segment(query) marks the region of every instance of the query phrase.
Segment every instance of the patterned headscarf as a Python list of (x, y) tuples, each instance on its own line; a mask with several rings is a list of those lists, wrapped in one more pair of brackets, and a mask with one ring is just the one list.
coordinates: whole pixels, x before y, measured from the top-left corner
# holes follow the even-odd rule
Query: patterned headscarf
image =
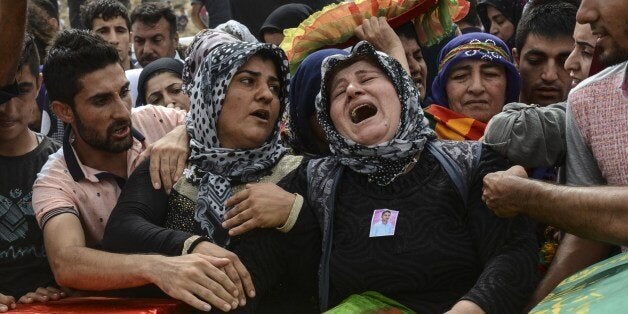
[(218, 244), (225, 245), (228, 241), (227, 233), (221, 226), (226, 209), (224, 203), (231, 195), (232, 181), (239, 183), (252, 182), (267, 174), (287, 150), (279, 143), (279, 120), (268, 140), (259, 147), (252, 149), (234, 149), (222, 148), (217, 136), (217, 124), (229, 84), (239, 68), (253, 56), (261, 52), (271, 56), (271, 60), (275, 63), (281, 84), (280, 101), (280, 117), (286, 107), (288, 100), (289, 81), (288, 62), (283, 51), (277, 47), (269, 44), (237, 42), (221, 44), (211, 51), (205, 59), (195, 77), (191, 91), (191, 108), (187, 118), (186, 125), (190, 138), (190, 156), (188, 160), (193, 166), (184, 174), (189, 181), (200, 184), (195, 219), (213, 240)]
[[(248, 41), (243, 38), (253, 40), (248, 42), (259, 42), (252, 36), (238, 37), (243, 35), (237, 32), (240, 28), (238, 26), (244, 27), (244, 35), (251, 33), (244, 26), (235, 21), (229, 21), (219, 25), (223, 29), (206, 29), (196, 34), (192, 42), (187, 50), (187, 56), (185, 60), (182, 77), (183, 81), (183, 89), (189, 93), (192, 87), (193, 81), (197, 72), (200, 68), (210, 51), (219, 45), (225, 43), (240, 41)], [(234, 31), (235, 33), (231, 33), (228, 31)]]
[(449, 102), (446, 91), (446, 86), (449, 73), (451, 67), (463, 60), (472, 59), (486, 61), (500, 65), (505, 68), (507, 80), (506, 93), (506, 103), (517, 101), (520, 93), (521, 77), (513, 62), (513, 59), (509, 49), (503, 41), (494, 35), (483, 33), (469, 33), (457, 37), (453, 39), (442, 48), (438, 57), (439, 71), (432, 84), (431, 95), (435, 104), (445, 107), (449, 107)]
[(235, 20), (230, 20), (215, 27), (215, 31), (216, 30), (222, 31), (232, 35), (238, 39), (242, 41), (254, 43), (259, 42), (257, 39), (250, 31), (246, 26), (239, 22)]
[[(390, 183), (403, 173), (407, 165), (411, 163), (415, 155), (422, 150), (427, 141), (437, 138), (435, 133), (431, 130), (420, 106), (419, 95), (415, 85), (409, 75), (395, 59), (381, 52), (377, 52), (370, 43), (364, 41), (357, 44), (349, 56), (337, 55), (326, 58), (322, 66), (322, 87), (317, 99), (316, 106), (319, 122), (329, 141), (333, 159), (357, 172), (367, 174), (369, 179), (382, 186)], [(349, 64), (357, 56), (365, 56), (373, 60), (382, 69), (396, 89), (401, 105), (401, 112), (399, 128), (394, 138), (389, 141), (372, 146), (364, 146), (340, 135), (333, 124), (330, 115), (330, 101), (328, 91), (333, 78), (327, 76), (334, 71), (337, 67)]]

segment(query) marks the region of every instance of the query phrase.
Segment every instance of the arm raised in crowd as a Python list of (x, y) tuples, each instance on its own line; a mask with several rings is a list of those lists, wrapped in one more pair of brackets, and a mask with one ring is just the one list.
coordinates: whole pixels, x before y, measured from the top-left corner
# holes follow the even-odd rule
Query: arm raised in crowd
[(46, 250), (56, 280), (62, 286), (76, 289), (97, 291), (135, 287), (153, 283), (172, 297), (183, 301), (200, 310), (207, 311), (211, 308), (210, 303), (226, 311), (237, 305), (237, 288), (220, 268), (228, 264), (229, 260), (196, 254), (174, 257), (155, 255), (127, 255), (105, 252), (86, 247), (84, 235), (80, 220), (74, 214), (64, 213), (51, 218), (43, 228)]
[(376, 49), (385, 53), (396, 59), (402, 66), (406, 72), (410, 73), (410, 71), (408, 63), (402, 43), (398, 36), (390, 26), (385, 17), (372, 17), (369, 19), (365, 19), (362, 24), (355, 29), (355, 33), (358, 38), (370, 42)]

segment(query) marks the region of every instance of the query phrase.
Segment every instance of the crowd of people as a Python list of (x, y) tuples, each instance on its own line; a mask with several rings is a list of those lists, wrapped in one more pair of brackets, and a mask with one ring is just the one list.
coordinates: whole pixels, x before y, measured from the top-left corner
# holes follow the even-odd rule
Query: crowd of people
[[(12, 311), (20, 303), (50, 302), (75, 296), (173, 297), (200, 311), (292, 313), (318, 313), (333, 309), (391, 309), (422, 313), (517, 313), (529, 311), (571, 274), (622, 252), (628, 244), (628, 9), (626, 0), (454, 0), (469, 13), (431, 48), (421, 42), (421, 25), (409, 19), (392, 27), (384, 16), (364, 15), (351, 33), (357, 43), (344, 49), (329, 46), (311, 52), (295, 66), (285, 50), (286, 31), (318, 16), (318, 10), (331, 10), (342, 1), (305, 1), (301, 3), (192, 0), (191, 20), (199, 31), (189, 45), (180, 44), (175, 11), (166, 1), (146, 1), (131, 8), (129, 1), (90, 0), (72, 12), (81, 19), (62, 31), (57, 0), (0, 1), (0, 201), (0, 312)], [(200, 18), (204, 7), (210, 20)]]

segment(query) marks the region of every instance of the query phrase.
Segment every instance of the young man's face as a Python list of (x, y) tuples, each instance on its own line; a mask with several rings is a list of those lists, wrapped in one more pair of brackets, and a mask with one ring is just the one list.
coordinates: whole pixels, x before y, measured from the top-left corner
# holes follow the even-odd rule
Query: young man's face
[(147, 65), (151, 62), (164, 57), (175, 57), (176, 53), (176, 48), (178, 44), (178, 33), (171, 37), (169, 25), (166, 19), (162, 17), (155, 25), (147, 25), (137, 20), (132, 26), (132, 33), (135, 52), (139, 63), (143, 67)]
[(381, 217), (381, 220), (383, 224), (387, 223), (390, 218), (391, 214), (390, 212), (384, 212)]
[(120, 153), (130, 148), (132, 144), (131, 123), (131, 100), (128, 88), (129, 83), (125, 76), (124, 71), (119, 64), (115, 63), (85, 75), (79, 80), (83, 88), (74, 97), (73, 119), (69, 122), (81, 140), (95, 149), (110, 153)]
[(568, 37), (548, 38), (530, 33), (527, 38), (525, 43), (521, 51), (513, 50), (515, 62), (521, 74), (522, 80), (522, 84), (520, 96), (520, 101), (527, 104), (537, 104), (543, 106), (560, 102), (565, 101), (571, 86), (571, 79), (568, 71), (564, 69), (564, 64), (573, 49), (574, 43), (572, 36)]
[(591, 25), (592, 33), (597, 39), (597, 45), (601, 48), (600, 63), (605, 66), (613, 65), (628, 60), (628, 20), (626, 17), (628, 10), (628, 1), (624, 0), (583, 0), (578, 11), (577, 16), (578, 22), (583, 24), (588, 23)]
[(120, 57), (120, 61), (124, 64), (129, 59), (130, 37), (130, 33), (124, 18), (118, 16), (108, 20), (100, 18), (95, 18), (92, 22), (93, 26), (92, 31), (105, 40), (114, 46), (115, 46)]
[(38, 112), (40, 117), (39, 110), (36, 103), (36, 99), (41, 83), (41, 78), (32, 74), (27, 64), (19, 69), (16, 79), (20, 93), (20, 95), (13, 98), (4, 104), (0, 104), (0, 142), (9, 142), (18, 139), (28, 131), (28, 127), (36, 118)]

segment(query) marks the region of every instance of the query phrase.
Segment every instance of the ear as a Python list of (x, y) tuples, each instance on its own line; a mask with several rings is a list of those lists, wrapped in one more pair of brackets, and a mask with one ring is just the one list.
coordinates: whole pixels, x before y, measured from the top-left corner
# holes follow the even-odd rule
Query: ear
[(174, 42), (175, 40), (176, 46), (178, 46), (179, 42), (179, 34), (180, 33), (176, 32), (173, 38)]
[(59, 101), (53, 101), (50, 105), (50, 106), (52, 110), (63, 122), (71, 124), (74, 123), (75, 119), (74, 113), (70, 105), (64, 103)]
[(512, 48), (512, 53), (514, 61), (515, 67), (516, 65), (517, 70), (519, 70), (519, 55), (517, 49), (518, 48)]

